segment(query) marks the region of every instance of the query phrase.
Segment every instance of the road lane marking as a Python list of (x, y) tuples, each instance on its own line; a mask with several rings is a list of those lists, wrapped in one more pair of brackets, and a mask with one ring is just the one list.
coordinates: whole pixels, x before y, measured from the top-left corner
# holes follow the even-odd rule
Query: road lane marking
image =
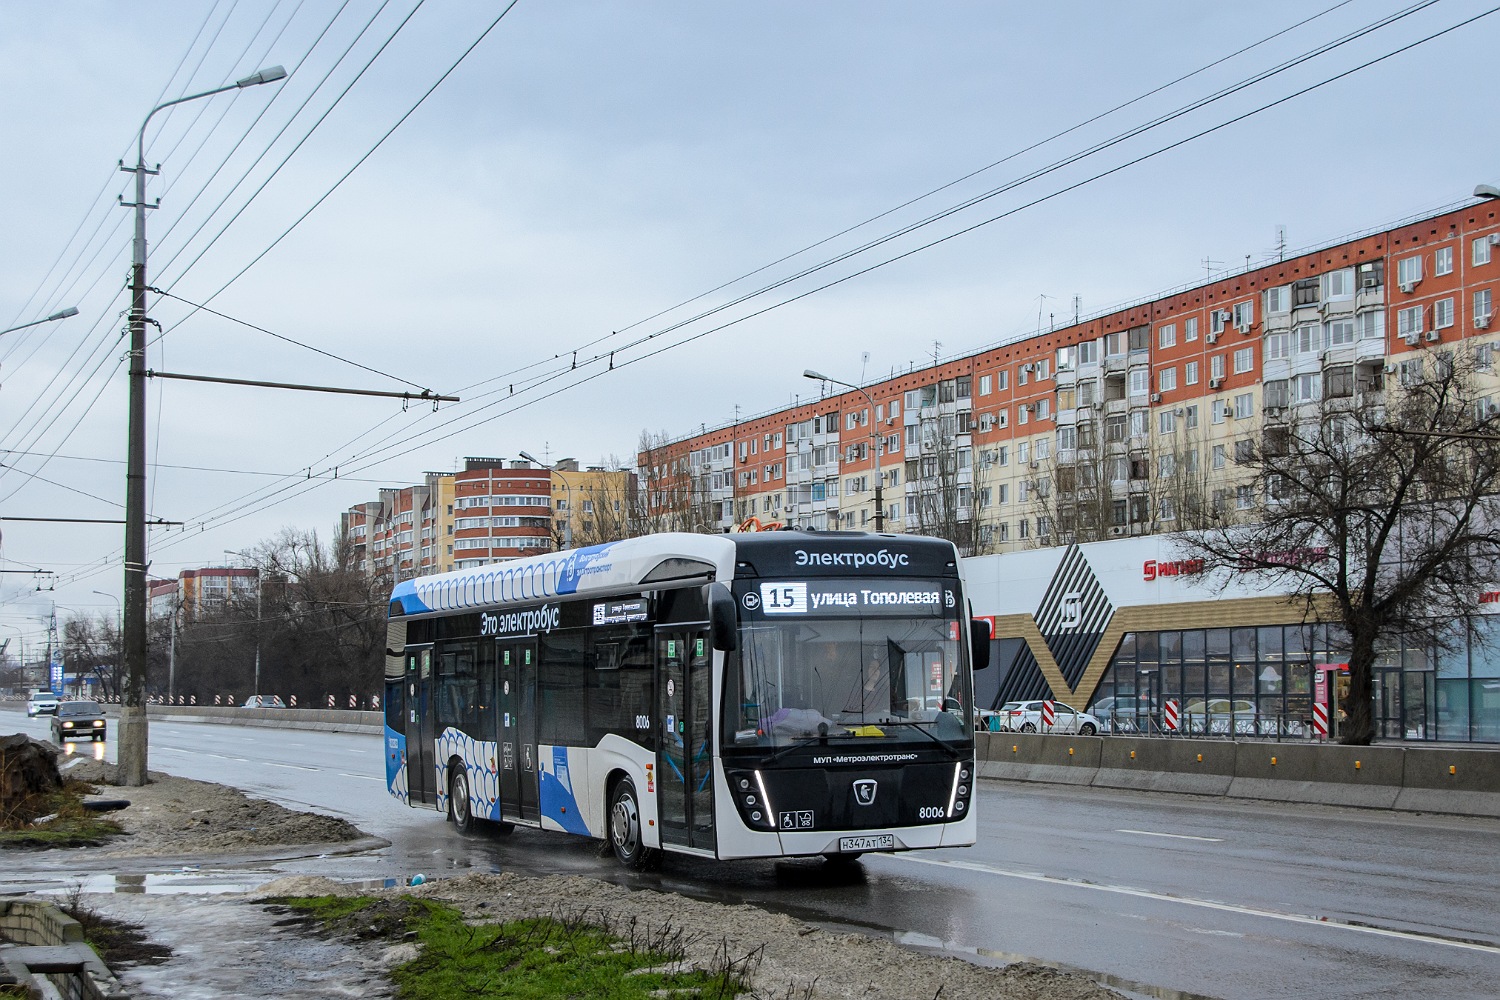
[(341, 775), (360, 779), (384, 782), (384, 778), (367, 775), (355, 774), (347, 772), (340, 772)]
[(1202, 842), (1223, 842), (1223, 838), (1205, 837), (1130, 829), (1119, 829), (1114, 832), (1119, 833), (1141, 835)]
[(266, 761), (262, 762), (267, 766), (272, 766), (310, 771), (317, 771), (322, 769), (312, 766), (281, 763), (277, 762)]
[(921, 864), (1128, 896), (1207, 909), (1221, 912), (1261, 917), (1297, 924), (1338, 929), (1412, 942), (1438, 945), (1500, 956), (1500, 946), (1434, 935), (1403, 931), (1344, 921), (1339, 919), (1276, 911), (1162, 893), (1126, 886), (1083, 881), (1055, 876), (1017, 871), (971, 862), (920, 857), (911, 855), (893, 855), (892, 860)]

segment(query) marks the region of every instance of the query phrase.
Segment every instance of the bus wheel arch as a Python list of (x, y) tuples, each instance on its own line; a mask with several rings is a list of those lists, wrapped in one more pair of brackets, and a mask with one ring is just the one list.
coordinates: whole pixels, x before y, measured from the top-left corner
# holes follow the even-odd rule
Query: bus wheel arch
[(660, 861), (660, 850), (645, 846), (645, 825), (641, 818), (640, 801), (634, 782), (627, 773), (618, 770), (611, 774), (607, 783), (606, 834), (611, 848), (620, 863), (634, 870), (644, 870), (657, 866)]

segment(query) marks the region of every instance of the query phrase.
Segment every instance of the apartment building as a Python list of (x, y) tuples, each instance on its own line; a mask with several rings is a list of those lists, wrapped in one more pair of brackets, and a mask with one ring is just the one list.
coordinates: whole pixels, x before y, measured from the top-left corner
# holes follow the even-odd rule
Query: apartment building
[[(236, 567), (206, 567), (181, 571), (175, 585), (176, 597), (183, 621), (192, 621), (221, 610), (234, 601), (254, 598), (259, 580), (258, 570), (254, 568)], [(156, 600), (165, 600), (168, 594), (153, 590), (153, 610), (157, 607)]]
[(1266, 487), (1235, 463), (1305, 407), (1328, 400), (1382, 395), (1389, 380), (1414, 379), (1428, 359), (1443, 352), (1470, 349), (1484, 378), (1492, 370), (1494, 293), (1500, 273), (1500, 204), (1482, 201), (1142, 301), (1067, 326), (1013, 340), (798, 406), (780, 409), (664, 443), (638, 457), (648, 502), (658, 510), (678, 506), (682, 526), (727, 530), (750, 520), (819, 529), (874, 529), (878, 482), (885, 531), (931, 531), (945, 519), (970, 531), (965, 548), (974, 554), (1171, 531), (1190, 509), (1256, 508)]

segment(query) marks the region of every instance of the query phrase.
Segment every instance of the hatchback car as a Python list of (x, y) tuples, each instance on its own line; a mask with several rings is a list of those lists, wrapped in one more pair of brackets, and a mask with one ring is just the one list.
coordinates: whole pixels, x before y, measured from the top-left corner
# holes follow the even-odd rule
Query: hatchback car
[(27, 717), (34, 717), (45, 714), (56, 715), (58, 711), (59, 703), (57, 696), (50, 691), (37, 691), (32, 693), (27, 703)]
[(1053, 702), (1054, 720), (1052, 726), (1045, 726), (1042, 720), (1043, 701), (1010, 702), (1002, 707), (1000, 725), (1004, 731), (1025, 732), (1077, 733), (1083, 735), (1094, 735), (1100, 731), (1101, 725), (1097, 718), (1059, 702)]
[(106, 721), (102, 707), (94, 701), (65, 701), (59, 705), (56, 715), (51, 722), (53, 742), (60, 744), (79, 741), (103, 741), (106, 737)]
[(247, 698), (242, 707), (247, 708), (285, 708), (286, 706), (280, 697), (275, 695), (252, 695)]

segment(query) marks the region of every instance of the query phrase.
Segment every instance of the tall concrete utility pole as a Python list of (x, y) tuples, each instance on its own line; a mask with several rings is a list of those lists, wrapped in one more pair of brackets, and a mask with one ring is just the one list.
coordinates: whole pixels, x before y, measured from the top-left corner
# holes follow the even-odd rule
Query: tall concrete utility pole
[(135, 173), (135, 202), (120, 204), (135, 210), (129, 326), (130, 344), (123, 618), (125, 677), (120, 718), (117, 727), (117, 784), (142, 787), (147, 781), (147, 722), (145, 699), (147, 664), (147, 631), (146, 626), (147, 578), (145, 506), (146, 433), (145, 364), (147, 311), (146, 294), (147, 247), (145, 221), (147, 209), (158, 207), (146, 203), (145, 189), (146, 177), (160, 172), (146, 169), (144, 158), (144, 133), (152, 117), (163, 109), (192, 100), (285, 78), (286, 70), (275, 65), (229, 85), (167, 101), (154, 107), (145, 118), (138, 133), (138, 158), (135, 167), (119, 166), (122, 171)]

